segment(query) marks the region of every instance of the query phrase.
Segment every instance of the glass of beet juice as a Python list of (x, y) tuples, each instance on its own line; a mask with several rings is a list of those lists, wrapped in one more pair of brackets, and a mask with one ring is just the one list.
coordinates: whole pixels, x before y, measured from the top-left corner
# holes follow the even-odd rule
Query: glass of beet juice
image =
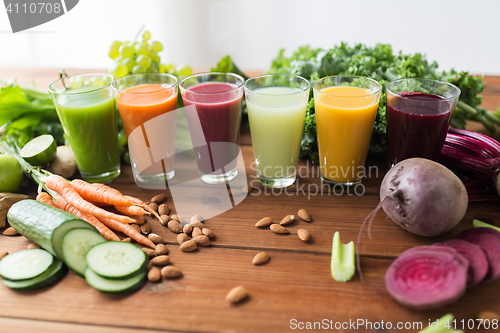
[(389, 164), (391, 167), (402, 160), (409, 158), (418, 157), (438, 161), (447, 133), (451, 119), (461, 91), (458, 87), (447, 82), (432, 79), (416, 78), (407, 78), (391, 81), (386, 86), (387, 110), (387, 131)]
[(203, 182), (210, 184), (218, 184), (227, 182), (235, 178), (238, 173), (236, 169), (239, 152), (238, 142), (241, 118), (242, 103), (244, 92), (244, 80), (241, 76), (231, 73), (210, 72), (191, 75), (183, 79), (179, 84), (185, 108), (194, 107), (196, 112), (185, 111), (187, 118), (198, 167)]

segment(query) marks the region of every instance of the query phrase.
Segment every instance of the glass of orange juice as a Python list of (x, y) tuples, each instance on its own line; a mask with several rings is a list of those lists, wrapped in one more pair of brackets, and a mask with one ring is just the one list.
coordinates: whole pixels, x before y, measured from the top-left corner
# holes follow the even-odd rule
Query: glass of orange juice
[(142, 73), (138, 74), (131, 74), (115, 80), (112, 85), (115, 92), (115, 99), (127, 138), (133, 172), (136, 183), (142, 187), (149, 188), (165, 188), (165, 181), (172, 178), (175, 173), (174, 167), (175, 145), (175, 134), (176, 116), (175, 111), (177, 103), (178, 81), (175, 76), (164, 73)]
[(352, 186), (360, 183), (365, 174), (365, 164), (374, 123), (382, 90), (382, 85), (373, 79), (357, 76), (339, 76), (326, 77), (316, 81), (313, 86), (319, 153), (321, 177), (325, 183), (333, 185), (338, 184)]

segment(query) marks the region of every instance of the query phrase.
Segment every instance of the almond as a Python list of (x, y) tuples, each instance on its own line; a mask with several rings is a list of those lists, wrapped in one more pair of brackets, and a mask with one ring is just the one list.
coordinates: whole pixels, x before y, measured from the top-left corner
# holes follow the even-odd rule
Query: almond
[(210, 245), (210, 241), (208, 237), (204, 235), (199, 235), (194, 237), (193, 238), (193, 239), (198, 246), (206, 247)]
[(169, 251), (165, 244), (157, 244), (155, 248), (155, 253), (158, 255), (163, 255), (168, 254)]
[(211, 239), (215, 237), (215, 234), (210, 230), (212, 229), (207, 228), (203, 228), (202, 231), (202, 233), (206, 236)]
[(186, 241), (181, 244), (180, 246), (180, 250), (183, 252), (190, 252), (196, 250), (197, 246), (195, 241), (191, 239), (191, 240)]
[(177, 240), (179, 244), (180, 245), (185, 242), (189, 240), (189, 236), (188, 235), (184, 233), (181, 233), (177, 235)]
[(139, 216), (135, 216), (131, 217), (136, 221), (134, 223), (138, 225), (141, 225), (145, 223), (145, 219), (144, 215), (137, 215)]
[(135, 224), (131, 224), (130, 226), (138, 232), (141, 233), (141, 229), (139, 225)]
[(164, 266), (168, 264), (170, 259), (171, 258), (167, 255), (160, 255), (151, 259), (150, 262), (151, 263), (154, 265), (159, 266)]
[(195, 214), (195, 215), (191, 217), (190, 222), (197, 222), (195, 221), (203, 222), (204, 220), (204, 218), (199, 214)]
[(9, 254), (7, 251), (0, 251), (0, 260), (2, 259)]
[(306, 242), (310, 240), (310, 236), (309, 232), (305, 229), (298, 229), (297, 232), (298, 238), (303, 241)]
[(197, 236), (203, 235), (203, 234), (202, 230), (198, 227), (194, 227), (192, 231), (192, 234), (191, 235), (193, 238)]
[(151, 199), (151, 203), (154, 203), (159, 204), (165, 200), (166, 196), (166, 194), (165, 193), (161, 193), (157, 195), (156, 195)]
[(153, 211), (158, 212), (158, 204), (154, 202), (152, 202), (148, 205)]
[(141, 248), (146, 254), (147, 256), (151, 258), (156, 256), (156, 254), (155, 250), (154, 250), (150, 248)]
[(226, 297), (226, 301), (227, 301), (234, 304), (239, 302), (244, 299), (248, 296), (248, 293), (246, 289), (242, 286), (238, 286), (236, 287), (235, 287), (228, 293)]
[(293, 215), (286, 215), (288, 216), (284, 217), (280, 223), (280, 225), (287, 225), (295, 221), (295, 216)]
[(297, 214), (301, 219), (307, 222), (309, 222), (311, 221), (311, 217), (309, 213), (304, 209), (300, 209)]
[(131, 238), (125, 238), (120, 241), (125, 242), (131, 243), (130, 242), (132, 241)]
[(245, 186), (241, 189), (243, 193), (248, 194), (252, 192), (253, 188), (251, 185), (247, 185)]
[(252, 261), (253, 264), (256, 265), (261, 265), (267, 263), (270, 259), (269, 255), (265, 252), (261, 252), (254, 256), (254, 257)]
[(3, 231), (3, 235), (10, 236), (15, 236), (20, 234), (12, 227), (9, 227), (7, 228)]
[(193, 221), (195, 222), (191, 222), (190, 224), (193, 228), (196, 227), (202, 229), (205, 227), (203, 223), (199, 221)]
[(183, 231), (184, 233), (189, 235), (190, 234), (192, 233), (193, 228), (194, 227), (188, 224), (187, 224), (183, 226)]
[(289, 234), (289, 230), (283, 227), (282, 225), (278, 224), (271, 224), (270, 227), (271, 231), (278, 234)]
[(173, 278), (178, 277), (182, 275), (182, 273), (177, 267), (171, 266), (166, 266), (161, 269), (161, 276), (165, 278)]
[(174, 214), (170, 216), (171, 220), (173, 220), (180, 221), (180, 217), (176, 214)]
[(154, 266), (149, 270), (149, 271), (147, 276), (149, 281), (153, 282), (157, 282), (158, 281), (161, 279), (161, 272), (159, 268)]
[(154, 233), (150, 233), (148, 236), (148, 240), (149, 239), (155, 244), (164, 244), (165, 242), (159, 235)]
[(274, 222), (272, 218), (268, 217), (264, 217), (255, 224), (256, 227), (265, 227), (270, 225)]
[(41, 247), (36, 244), (32, 243), (28, 245), (27, 248), (28, 249), (38, 249)]
[(168, 214), (170, 211), (170, 209), (167, 204), (161, 204), (158, 208), (158, 214), (161, 215), (168, 215)]
[(146, 235), (148, 235), (151, 231), (151, 226), (147, 223), (146, 223), (140, 226), (140, 228), (141, 232)]
[(183, 229), (179, 222), (175, 220), (172, 220), (168, 222), (168, 227), (172, 232), (177, 233), (181, 233)]
[(160, 222), (162, 225), (167, 226), (168, 222), (170, 221), (170, 217), (167, 215), (161, 215), (160, 218), (161, 219)]

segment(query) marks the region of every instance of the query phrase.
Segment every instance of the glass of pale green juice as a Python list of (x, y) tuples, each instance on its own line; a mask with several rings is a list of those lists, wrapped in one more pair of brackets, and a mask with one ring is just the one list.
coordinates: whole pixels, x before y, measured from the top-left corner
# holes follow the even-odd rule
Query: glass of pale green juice
[(254, 77), (247, 80), (244, 86), (257, 175), (260, 182), (264, 185), (277, 188), (288, 187), (296, 181), (297, 166), (310, 88), (310, 83), (305, 79), (296, 75), (280, 74), (269, 74)]
[(73, 152), (82, 178), (89, 182), (108, 182), (120, 175), (120, 156), (118, 148), (117, 125), (118, 117), (115, 104), (114, 95), (111, 85), (114, 79), (110, 74), (82, 74), (62, 78), (51, 83), (48, 89), (55, 106), (66, 137)]

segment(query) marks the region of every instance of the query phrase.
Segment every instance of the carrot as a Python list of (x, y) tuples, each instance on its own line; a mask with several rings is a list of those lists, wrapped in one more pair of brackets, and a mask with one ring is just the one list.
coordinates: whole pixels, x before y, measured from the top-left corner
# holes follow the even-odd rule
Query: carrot
[(110, 228), (123, 233), (129, 237), (133, 239), (139, 243), (150, 247), (155, 249), (155, 244), (149, 239), (130, 226), (131, 225), (121, 223), (118, 221), (104, 217), (97, 218), (105, 225)]
[(71, 184), (74, 188), (82, 197), (84, 199), (88, 201), (92, 201), (109, 204), (110, 205), (116, 205), (129, 206), (133, 204), (132, 202), (124, 197), (122, 193), (117, 190), (103, 184), (95, 183), (90, 184), (80, 179), (71, 180)]
[(158, 213), (151, 208), (147, 205), (145, 205), (143, 201), (137, 198), (131, 196), (125, 195), (124, 197), (134, 203), (140, 206), (149, 213), (156, 217), (160, 222), (163, 222), (161, 218)]
[(129, 215), (141, 215), (150, 214), (142, 208), (137, 206), (132, 206), (118, 205), (113, 206), (119, 211), (122, 213)]
[(37, 201), (43, 202), (54, 207), (56, 207), (56, 206), (53, 201), (51, 197), (48, 193), (44, 192), (39, 192), (36, 198)]
[(65, 178), (57, 175), (51, 175), (46, 178), (45, 184), (48, 188), (58, 193), (68, 201), (68, 203), (83, 213), (91, 214), (96, 217), (105, 217), (116, 220), (123, 223), (133, 223), (136, 221), (129, 217), (115, 214), (107, 211), (101, 208), (95, 206), (84, 200), (73, 187), (70, 183), (67, 182)]
[(90, 214), (81, 212), (70, 204), (60, 195), (56, 200), (56, 207), (63, 210), (68, 212), (82, 219), (95, 227), (99, 232), (103, 236), (109, 241), (120, 241), (119, 237), (105, 225), (99, 221), (96, 217)]

